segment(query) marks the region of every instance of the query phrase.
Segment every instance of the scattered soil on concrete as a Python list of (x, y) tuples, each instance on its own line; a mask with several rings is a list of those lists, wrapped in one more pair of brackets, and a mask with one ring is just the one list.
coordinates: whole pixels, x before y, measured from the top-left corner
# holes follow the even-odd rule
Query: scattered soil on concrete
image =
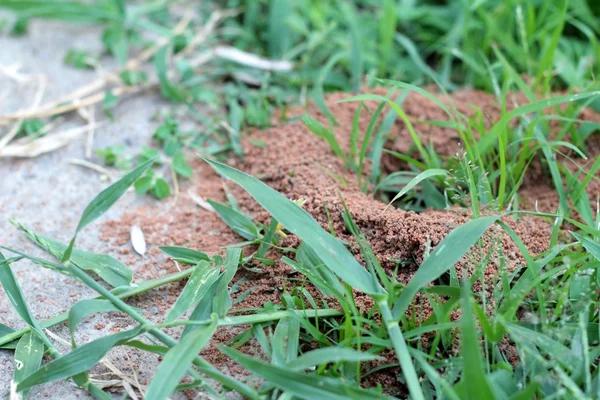
[[(253, 130), (242, 141), (245, 154), (244, 160), (234, 159), (229, 161), (232, 166), (253, 175), (291, 199), (305, 199), (304, 208), (326, 229), (333, 227), (337, 236), (348, 242), (358, 261), (364, 262), (356, 242), (346, 227), (341, 214), (343, 197), (354, 220), (369, 241), (379, 261), (388, 272), (397, 271), (397, 280), (408, 284), (427, 251), (435, 247), (450, 231), (471, 218), (468, 210), (456, 207), (443, 211), (428, 210), (418, 213), (391, 208), (384, 213), (385, 204), (358, 189), (357, 176), (346, 168), (343, 161), (334, 155), (326, 142), (312, 134), (301, 121), (285, 124), (276, 122), (272, 128), (263, 131)], [(176, 204), (147, 207), (127, 214), (122, 219), (105, 223), (102, 236), (127, 254), (130, 228), (134, 223), (142, 227), (151, 250), (145, 265), (136, 272), (136, 280), (148, 279), (175, 271), (179, 266), (162, 255), (156, 246), (167, 245), (185, 246), (212, 254), (223, 253), (223, 246), (239, 243), (242, 239), (232, 232), (216, 213), (201, 208), (188, 196), (188, 190), (199, 196), (225, 202), (223, 186), (227, 184), (242, 209), (264, 224), (269, 224), (270, 216), (248, 194), (231, 182), (226, 183), (201, 160), (193, 160), (194, 177), (183, 185)], [(261, 266), (261, 273), (241, 268), (234, 281), (242, 279), (238, 294), (251, 289), (251, 294), (233, 308), (262, 307), (266, 302), (278, 303), (288, 281), (302, 277), (279, 260), (282, 252), (270, 251), (268, 255), (275, 263), (272, 267)], [(517, 246), (496, 226), (486, 233), (481, 248), (475, 249), (455, 266), (459, 278), (470, 277), (488, 252), (493, 254), (483, 271), (485, 287), (475, 286), (474, 290), (492, 290), (499, 277), (498, 243), (502, 243), (502, 251), (507, 272), (514, 270), (523, 260)], [(436, 151), (442, 155), (453, 156), (459, 148), (457, 133), (451, 129), (419, 122), (449, 119), (435, 102), (411, 92), (403, 102), (403, 109), (415, 121), (414, 126), (424, 143), (432, 143)], [(536, 176), (528, 176), (520, 193), (523, 199), (521, 209), (534, 210), (536, 202), (540, 211), (555, 211), (558, 203), (556, 192), (541, 166), (531, 169)], [(546, 220), (529, 216), (504, 219), (517, 233), (534, 256), (548, 249), (551, 229)], [(453, 94), (451, 98), (457, 110), (472, 117), (478, 108), (489, 122), (499, 119), (500, 109), (494, 97), (478, 91), (466, 90)], [(358, 103), (335, 103), (348, 94), (332, 94), (327, 97), (327, 104), (339, 123), (334, 132), (346, 153), (350, 146), (350, 131)], [(385, 148), (405, 153), (411, 150), (412, 138), (403, 122), (395, 122)], [(172, 286), (167, 296), (151, 299), (152, 304), (164, 316), (183, 286), (183, 282)], [(383, 381), (401, 392), (401, 386), (395, 378), (396, 370), (388, 369), (365, 380), (368, 387)], [(214, 364), (243, 375), (243, 372), (211, 347), (203, 354)], [(595, 133), (587, 144), (590, 156), (600, 155), (600, 139)], [(381, 161), (384, 171), (395, 171), (403, 166), (395, 159), (387, 156)], [(357, 293), (357, 303), (365, 312), (373, 306), (371, 299)], [(423, 319), (431, 315), (431, 307), (425, 299), (418, 297)], [(326, 125), (328, 119), (319, 109), (311, 108), (306, 112)], [(291, 235), (280, 243), (280, 247), (296, 247), (300, 241)], [(585, 109), (579, 118), (600, 122), (600, 116)], [(598, 179), (587, 188), (590, 198), (595, 199), (599, 192)], [(364, 111), (360, 119), (361, 132), (365, 131), (371, 117)], [(527, 103), (523, 96), (515, 95), (508, 107)], [(317, 290), (307, 284), (312, 295), (322, 300)], [(229, 335), (223, 334), (217, 337), (220, 343), (229, 339)], [(377, 103), (367, 102), (368, 109), (375, 110)], [(141, 300), (155, 294), (141, 295)], [(448, 103), (446, 98), (440, 94), (441, 101)], [(291, 110), (292, 115), (305, 111)], [(385, 90), (374, 90), (379, 94), (385, 94)], [(580, 168), (571, 162), (574, 171)], [(330, 299), (322, 299), (335, 306)], [(256, 249), (246, 249), (247, 254)]]

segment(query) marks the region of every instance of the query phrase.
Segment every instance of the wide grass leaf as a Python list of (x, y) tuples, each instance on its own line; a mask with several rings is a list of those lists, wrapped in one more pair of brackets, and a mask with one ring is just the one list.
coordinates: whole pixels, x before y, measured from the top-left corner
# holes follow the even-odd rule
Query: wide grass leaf
[[(14, 358), (15, 368), (13, 379), (14, 382), (19, 383), (27, 376), (31, 374), (39, 368), (44, 354), (44, 343), (35, 333), (29, 332), (22, 336), (16, 347)], [(27, 398), (29, 390), (25, 390), (20, 393), (23, 398)]]
[(358, 262), (342, 242), (332, 236), (319, 225), (310, 214), (295, 203), (257, 179), (251, 176), (226, 165), (215, 161), (204, 158), (217, 172), (239, 184), (250, 194), (277, 220), (291, 232), (296, 235), (312, 248), (322, 261), (342, 279), (353, 287), (367, 294), (377, 294), (382, 292), (383, 290), (376, 281)]
[(216, 314), (212, 314), (212, 323), (200, 329), (196, 329), (187, 335), (176, 345), (167, 352), (157, 370), (153, 379), (148, 388), (146, 395), (146, 400), (158, 400), (167, 399), (175, 389), (181, 379), (185, 374), (193, 360), (197, 357), (198, 353), (209, 341), (217, 328), (218, 318)]
[(172, 322), (187, 311), (192, 305), (199, 302), (208, 292), (214, 282), (218, 279), (220, 270), (209, 263), (205, 261), (201, 261), (195, 268), (187, 283), (179, 297), (167, 316), (166, 322)]
[(488, 228), (491, 225), (499, 219), (499, 216), (493, 215), (472, 220), (460, 226), (452, 231), (439, 243), (431, 254), (419, 268), (407, 286), (403, 289), (401, 294), (393, 309), (394, 318), (399, 318), (406, 310), (414, 297), (418, 291), (450, 269), (479, 239)]
[(141, 334), (143, 330), (141, 326), (136, 328), (108, 336), (100, 338), (76, 348), (67, 354), (46, 364), (35, 372), (27, 377), (16, 386), (18, 391), (26, 390), (36, 385), (71, 377), (88, 370), (101, 360), (111, 348)]
[(221, 351), (228, 356), (253, 373), (263, 378), (272, 384), (299, 398), (310, 400), (317, 399), (339, 400), (354, 399), (385, 399), (390, 398), (384, 395), (373, 391), (362, 389), (358, 385), (352, 386), (340, 379), (336, 379), (312, 374), (305, 374), (298, 372), (279, 366), (270, 365), (251, 357), (236, 351), (230, 348), (220, 347)]
[(130, 186), (134, 184), (152, 165), (156, 161), (156, 157), (145, 162), (119, 180), (108, 187), (95, 197), (88, 205), (85, 209), (81, 217), (73, 237), (63, 256), (62, 261), (65, 262), (70, 259), (73, 247), (78, 233), (86, 226), (106, 212), (127, 190)]

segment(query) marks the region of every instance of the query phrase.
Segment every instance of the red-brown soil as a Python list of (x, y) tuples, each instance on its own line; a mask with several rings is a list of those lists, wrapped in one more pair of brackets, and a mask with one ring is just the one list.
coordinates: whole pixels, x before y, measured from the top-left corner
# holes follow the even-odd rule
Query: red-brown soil
[[(398, 281), (408, 283), (429, 249), (433, 248), (453, 229), (471, 218), (469, 211), (458, 207), (445, 211), (428, 210), (418, 213), (391, 208), (384, 213), (385, 204), (358, 189), (357, 178), (331, 150), (327, 143), (313, 134), (300, 121), (287, 124), (277, 123), (271, 128), (263, 131), (251, 131), (242, 141), (245, 154), (244, 160), (232, 159), (229, 164), (258, 178), (291, 199), (306, 199), (304, 207), (324, 228), (329, 229), (327, 209), (337, 236), (350, 243), (350, 248), (360, 262), (364, 261), (356, 243), (341, 217), (342, 206), (340, 197), (344, 199), (356, 224), (367, 237), (378, 259), (389, 273), (398, 268), (393, 260), (407, 261), (397, 271)], [(183, 185), (177, 204), (167, 209), (162, 205), (141, 209), (125, 215), (121, 220), (105, 223), (103, 230), (105, 239), (122, 248), (128, 244), (130, 227), (137, 223), (143, 230), (152, 255), (136, 275), (136, 279), (146, 279), (174, 271), (177, 265), (158, 256), (160, 245), (176, 245), (189, 247), (210, 253), (223, 253), (223, 247), (242, 241), (217, 215), (200, 207), (186, 194), (188, 190), (209, 199), (225, 201), (223, 185), (227, 184), (242, 208), (260, 222), (268, 223), (270, 217), (249, 195), (231, 182), (226, 183), (199, 159), (192, 162), (195, 170), (194, 178)], [(261, 266), (262, 272), (254, 273), (242, 268), (235, 279), (245, 278), (239, 293), (252, 289), (252, 293), (235, 307), (261, 307), (268, 301), (278, 304), (287, 279), (299, 277), (292, 269), (278, 261), (279, 253), (271, 250), (268, 255), (276, 261), (274, 266)], [(414, 125), (424, 143), (431, 143), (439, 154), (452, 156), (459, 147), (456, 132), (450, 129), (422, 123), (418, 121), (447, 120), (446, 114), (432, 101), (413, 93), (403, 103), (403, 110), (415, 120)], [(464, 278), (471, 275), (480, 267), (478, 262), (488, 250), (495, 251), (494, 243), (501, 241), (506, 267), (510, 273), (523, 259), (516, 245), (498, 228), (493, 228), (484, 236), (484, 247), (464, 257), (456, 266), (458, 276)], [(540, 211), (555, 211), (559, 200), (550, 180), (542, 174), (541, 168), (531, 168), (538, 175), (528, 176), (520, 192), (523, 199), (521, 209), (534, 210), (536, 202)], [(512, 217), (503, 219), (519, 234), (531, 254), (536, 255), (548, 249), (551, 229), (546, 220), (530, 216), (523, 216), (518, 219)], [(490, 121), (496, 121), (501, 113), (494, 97), (481, 92), (466, 90), (451, 95), (456, 109), (470, 117), (478, 107)], [(327, 103), (340, 125), (334, 130), (343, 149), (348, 150), (352, 122), (358, 103), (335, 103), (348, 94), (332, 94), (327, 97)], [(404, 124), (396, 121), (386, 147), (401, 152), (408, 152), (412, 140)], [(498, 257), (492, 257), (483, 271), (488, 288), (498, 280)], [(587, 143), (591, 158), (600, 154), (600, 141), (597, 133)], [(383, 160), (383, 169), (389, 172), (399, 168), (402, 164), (386, 155)], [(357, 303), (366, 311), (373, 305), (370, 299), (357, 293)], [(595, 200), (600, 191), (597, 178), (588, 188), (589, 197)], [(600, 116), (586, 109), (579, 117), (586, 120), (600, 121)], [(217, 364), (227, 362), (210, 349), (204, 355)], [(316, 108), (307, 111), (315, 118), (326, 124), (326, 117)], [(284, 247), (293, 247), (299, 243), (298, 238), (290, 237), (279, 244)], [(361, 132), (365, 131), (371, 116), (364, 112), (360, 120)], [(166, 311), (178, 292), (176, 287), (171, 297), (158, 306)], [(515, 95), (509, 107), (526, 102), (523, 96)], [(422, 303), (424, 318), (430, 314), (430, 307), (425, 300), (416, 300)], [(349, 184), (343, 185), (331, 175), (343, 178)], [(315, 288), (308, 288), (314, 296), (319, 296)], [(373, 111), (378, 104), (372, 102), (368, 105)], [(257, 141), (264, 142), (265, 146), (256, 146)], [(392, 374), (385, 377), (388, 383)], [(569, 169), (578, 167), (571, 163)], [(386, 91), (376, 90), (380, 95)]]

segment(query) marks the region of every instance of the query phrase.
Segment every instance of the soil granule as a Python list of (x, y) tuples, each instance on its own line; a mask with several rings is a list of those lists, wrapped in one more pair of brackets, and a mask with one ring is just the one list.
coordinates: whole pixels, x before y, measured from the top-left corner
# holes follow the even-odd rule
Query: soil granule
[[(469, 211), (455, 206), (443, 211), (427, 210), (420, 213), (391, 208), (384, 213), (385, 204), (358, 189), (358, 177), (346, 168), (343, 160), (333, 154), (328, 144), (316, 136), (300, 121), (287, 124), (276, 122), (272, 128), (263, 131), (253, 130), (243, 138), (244, 160), (230, 159), (231, 165), (256, 177), (291, 199), (305, 199), (304, 207), (326, 230), (332, 226), (337, 236), (347, 242), (358, 261), (364, 262), (356, 242), (342, 220), (343, 198), (356, 224), (368, 240), (378, 260), (389, 273), (396, 272), (398, 281), (405, 284), (409, 282), (427, 252), (434, 248), (449, 232), (471, 218)], [(183, 183), (177, 202), (146, 207), (124, 215), (120, 220), (104, 223), (102, 239), (110, 242), (125, 255), (128, 251), (130, 226), (140, 225), (151, 250), (143, 266), (136, 271), (136, 280), (148, 279), (176, 271), (179, 265), (160, 254), (157, 246), (168, 245), (184, 246), (213, 254), (224, 254), (223, 247), (243, 241), (216, 214), (198, 206), (187, 192), (225, 203), (224, 185), (235, 196), (241, 208), (257, 221), (268, 224), (271, 217), (246, 193), (232, 182), (225, 182), (204, 163), (197, 159), (191, 162), (195, 171), (193, 178)], [(491, 251), (490, 261), (483, 267), (484, 289), (479, 282), (473, 290), (490, 292), (499, 279), (500, 255), (498, 251), (500, 242), (505, 268), (509, 273), (524, 261), (519, 249), (498, 227), (493, 227), (484, 235), (483, 246), (475, 248), (456, 265), (457, 277), (464, 279), (476, 273), (482, 260)], [(251, 289), (251, 294), (233, 308), (263, 307), (266, 302), (280, 303), (281, 294), (291, 278), (296, 286), (301, 276), (279, 260), (280, 252), (270, 251), (268, 255), (274, 262), (273, 266), (260, 265), (260, 271), (241, 268), (234, 281), (240, 280), (238, 295)], [(448, 120), (446, 115), (435, 102), (411, 92), (401, 105), (411, 120), (423, 143), (431, 143), (438, 154), (452, 156), (461, 148), (453, 129), (418, 122)], [(541, 168), (532, 168), (534, 176), (528, 176), (521, 189), (521, 209), (554, 212), (559, 201), (549, 178), (544, 176)], [(552, 227), (544, 219), (526, 215), (517, 218), (503, 218), (520, 237), (530, 253), (536, 255), (548, 249)], [(494, 97), (483, 92), (464, 90), (450, 95), (456, 109), (468, 116), (474, 116), (477, 109), (488, 121), (497, 121), (501, 111)], [(349, 95), (338, 93), (327, 96), (326, 103), (339, 124), (334, 129), (341, 147), (346, 153), (350, 147), (350, 131), (358, 103), (336, 103)], [(398, 120), (391, 130), (386, 148), (403, 153), (410, 151), (412, 141), (406, 126)], [(158, 307), (159, 314), (165, 315), (183, 286), (184, 282), (170, 286), (168, 295), (147, 294), (139, 297), (151, 296), (153, 307)], [(228, 369), (235, 367), (211, 347), (204, 352), (208, 361)], [(587, 142), (590, 159), (600, 153), (600, 139), (595, 132)], [(388, 172), (397, 171), (403, 165), (389, 156), (383, 156), (382, 169)], [(376, 384), (377, 379), (388, 383), (397, 371), (384, 370), (382, 375), (373, 374), (366, 385)], [(327, 117), (315, 107), (308, 110), (290, 110), (292, 115), (306, 112), (326, 125)], [(423, 297), (417, 297), (423, 319), (431, 315), (431, 307)], [(357, 305), (366, 312), (372, 305), (371, 299), (357, 293)], [(595, 200), (599, 193), (598, 179), (593, 179), (587, 190), (591, 200)], [(280, 242), (280, 247), (296, 247), (300, 241), (292, 236)], [(579, 118), (600, 122), (600, 116), (585, 109)], [(364, 111), (360, 119), (360, 132), (365, 132), (371, 117)], [(324, 299), (314, 287), (305, 285), (316, 299), (335, 306), (330, 299)], [(523, 96), (515, 95), (509, 101), (507, 109), (526, 102)], [(573, 172), (582, 166), (575, 160), (566, 167)], [(137, 256), (131, 253), (122, 261), (135, 261)], [(367, 102), (367, 108), (374, 110), (378, 103)], [(219, 338), (224, 340), (231, 335), (221, 334)], [(384, 90), (375, 89), (376, 94), (385, 94)], [(247, 255), (256, 249), (245, 249)], [(449, 102), (441, 94), (440, 101)], [(243, 374), (238, 367), (235, 374)]]

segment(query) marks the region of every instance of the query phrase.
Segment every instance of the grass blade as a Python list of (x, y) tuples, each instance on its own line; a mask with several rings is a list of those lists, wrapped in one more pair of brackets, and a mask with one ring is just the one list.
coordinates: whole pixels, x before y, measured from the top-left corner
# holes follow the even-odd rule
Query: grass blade
[(401, 197), (422, 181), (428, 179), (432, 177), (441, 176), (447, 176), (447, 171), (442, 169), (429, 169), (420, 173), (412, 179), (408, 183), (399, 193), (395, 195), (393, 199), (389, 202), (384, 211), (387, 210), (392, 203)]
[(74, 335), (77, 325), (87, 316), (92, 314), (112, 311), (119, 312), (120, 310), (113, 305), (110, 301), (98, 299), (86, 299), (78, 302), (69, 310), (68, 323), (71, 339), (72, 346), (76, 347)]
[(383, 358), (376, 355), (340, 346), (333, 346), (335, 347), (322, 348), (310, 351), (302, 355), (296, 359), (287, 363), (286, 367), (297, 371), (308, 369), (322, 364), (344, 362), (364, 362), (369, 361), (382, 360)]
[(351, 386), (342, 380), (310, 374), (304, 374), (279, 366), (270, 365), (229, 348), (221, 347), (222, 352), (236, 361), (250, 371), (260, 376), (276, 386), (300, 398), (309, 400), (321, 398), (335, 400), (345, 400), (350, 398), (371, 399), (384, 399), (389, 398), (382, 394), (363, 389), (357, 386)]
[(453, 266), (479, 239), (487, 229), (491, 225), (499, 219), (499, 216), (487, 216), (467, 222), (452, 231), (437, 245), (435, 249), (419, 268), (407, 286), (403, 289), (401, 294), (393, 309), (393, 314), (394, 318), (398, 318), (403, 314), (418, 291), (426, 285), (439, 277)]
[(62, 258), (63, 263), (70, 259), (77, 235), (83, 228), (106, 212), (127, 190), (133, 184), (149, 169), (156, 160), (156, 158), (147, 161), (101, 192), (91, 201), (85, 209), (81, 217), (73, 237)]
[(219, 173), (239, 184), (249, 193), (277, 220), (291, 232), (296, 235), (309, 245), (327, 266), (346, 282), (355, 288), (368, 294), (380, 293), (382, 289), (373, 279), (369, 273), (364, 269), (338, 239), (334, 238), (317, 223), (310, 214), (295, 203), (257, 179), (251, 176), (219, 162), (203, 158), (208, 163)]
[(476, 330), (471, 301), (471, 293), (466, 286), (462, 292), (462, 316), (461, 323), (462, 327), (461, 334), (461, 352), (463, 359), (463, 375), (461, 383), (464, 398), (473, 400), (488, 399), (494, 399), (495, 397), (485, 375), (479, 347), (480, 340)]
[(215, 313), (221, 318), (225, 317), (227, 311), (231, 308), (232, 304), (231, 297), (228, 289), (228, 285), (236, 274), (242, 253), (242, 248), (228, 248), (224, 264), (225, 266), (225, 270), (219, 280), (213, 302), (213, 308)]
[(226, 205), (208, 199), (208, 202), (215, 210), (229, 227), (242, 237), (248, 240), (255, 240), (260, 236), (257, 228), (250, 218), (249, 218), (240, 212)]
[[(19, 341), (16, 347), (14, 356), (15, 368), (13, 381), (18, 384), (26, 377), (38, 369), (42, 360), (44, 352), (44, 342), (34, 333), (26, 333)], [(20, 392), (22, 398), (26, 399), (29, 391), (28, 389)]]
[(173, 246), (163, 246), (159, 249), (172, 257), (175, 261), (191, 265), (196, 265), (202, 261), (210, 261), (210, 257), (205, 253), (191, 249), (183, 247)]
[(167, 399), (176, 387), (180, 380), (185, 374), (193, 360), (195, 359), (198, 353), (208, 342), (214, 333), (217, 327), (218, 318), (216, 314), (213, 314), (211, 324), (203, 328), (195, 330), (187, 335), (176, 345), (167, 352), (162, 362), (158, 368), (153, 379), (148, 388), (146, 395), (146, 400), (158, 400)]
[(26, 390), (36, 385), (70, 377), (86, 371), (93, 367), (111, 348), (139, 335), (143, 332), (143, 326), (139, 327), (112, 335), (100, 338), (76, 348), (67, 354), (46, 364), (35, 372), (27, 377), (16, 386), (18, 391)]
[(206, 261), (201, 261), (195, 268), (184, 289), (173, 306), (166, 318), (166, 322), (172, 322), (184, 313), (194, 304), (199, 302), (207, 293), (212, 285), (217, 279), (219, 275), (219, 270)]
[(320, 138), (325, 139), (330, 146), (334, 154), (342, 159), (346, 158), (332, 130), (328, 129), (315, 119), (308, 115), (304, 115), (302, 118), (303, 122), (308, 129)]

